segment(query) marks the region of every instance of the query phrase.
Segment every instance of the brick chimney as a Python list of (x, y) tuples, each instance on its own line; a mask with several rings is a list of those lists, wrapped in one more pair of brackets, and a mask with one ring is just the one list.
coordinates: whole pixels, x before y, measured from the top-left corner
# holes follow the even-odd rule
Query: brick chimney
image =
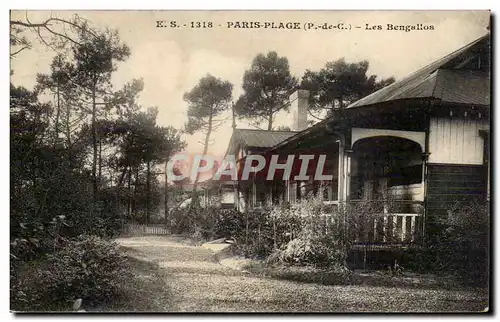
[(290, 108), (293, 118), (293, 122), (291, 127), (292, 131), (301, 131), (307, 128), (307, 119), (308, 101), (310, 93), (308, 90), (302, 90), (300, 89), (290, 95), (289, 100), (290, 104)]

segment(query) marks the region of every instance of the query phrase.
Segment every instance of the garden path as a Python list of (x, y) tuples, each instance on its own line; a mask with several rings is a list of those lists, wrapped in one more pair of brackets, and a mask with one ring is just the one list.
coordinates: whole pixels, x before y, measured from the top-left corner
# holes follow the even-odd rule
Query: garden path
[(163, 311), (176, 312), (308, 312), (404, 312), (481, 311), (485, 310), (485, 298), (478, 297), (478, 294), (470, 290), (445, 290), (367, 286), (340, 286), (315, 284), (273, 279), (245, 273), (219, 264), (212, 251), (180, 237), (169, 236), (121, 238), (117, 240), (124, 248), (129, 255), (141, 260), (156, 263), (162, 273), (170, 300)]

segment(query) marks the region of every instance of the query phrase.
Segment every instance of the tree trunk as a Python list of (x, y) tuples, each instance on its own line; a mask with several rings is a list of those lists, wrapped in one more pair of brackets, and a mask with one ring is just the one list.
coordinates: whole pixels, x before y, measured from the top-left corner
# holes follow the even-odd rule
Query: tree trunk
[(133, 191), (132, 200), (132, 215), (134, 216), (136, 215), (137, 207), (136, 196), (139, 185), (139, 168), (140, 167), (136, 166), (135, 173), (135, 183)]
[(231, 106), (232, 112), (232, 128), (235, 129), (236, 129), (236, 121), (235, 106), (233, 102)]
[(165, 160), (165, 177), (164, 196), (164, 214), (165, 228), (168, 233), (169, 228), (168, 219), (169, 215), (168, 208), (168, 183), (167, 168), (168, 160)]
[(94, 76), (92, 91), (92, 136), (93, 154), (92, 167), (93, 189), (93, 198), (94, 204), (97, 200), (97, 172), (97, 147), (96, 124), (96, 81)]
[(60, 110), (60, 88), (58, 83), (57, 85), (56, 94), (57, 106), (55, 124), (55, 143), (57, 143), (59, 135), (59, 128)]
[[(203, 155), (204, 156), (207, 154), (209, 141), (212, 130), (213, 109), (211, 106), (211, 110), (208, 122), (208, 129), (205, 138), (204, 142)], [(199, 177), (199, 173), (196, 173), (195, 182), (194, 180), (193, 187), (192, 198), (190, 207), (191, 209), (196, 202), (197, 204), (197, 189)], [(195, 165), (198, 166), (200, 165)]]
[(71, 161), (72, 154), (71, 153), (71, 144), (72, 146), (71, 137), (70, 119), (71, 109), (70, 105), (66, 100), (66, 122), (65, 126), (66, 138), (68, 153), (68, 160)]
[(128, 188), (127, 199), (127, 218), (129, 219), (131, 218), (132, 208), (132, 202), (131, 198), (132, 194), (131, 189), (131, 175), (132, 170), (130, 166), (128, 168), (128, 185), (127, 190)]
[(268, 116), (268, 131), (271, 131), (273, 126), (273, 115), (272, 110), (271, 110)]
[(148, 224), (150, 220), (150, 170), (151, 164), (150, 166), (150, 161), (147, 161), (147, 169), (146, 188), (146, 224)]
[(97, 153), (99, 154), (98, 157), (99, 161), (98, 166), (98, 179), (99, 183), (101, 182), (102, 178), (102, 143), (101, 136), (99, 136), (98, 141), (99, 152)]

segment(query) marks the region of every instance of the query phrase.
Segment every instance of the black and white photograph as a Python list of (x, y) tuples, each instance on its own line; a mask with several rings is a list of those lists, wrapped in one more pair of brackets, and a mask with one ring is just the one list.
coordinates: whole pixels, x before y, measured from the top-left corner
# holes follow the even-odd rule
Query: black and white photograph
[(84, 10), (10, 10), (9, 36), (10, 40), (10, 181), (10, 312), (17, 313), (216, 313), (491, 313), (492, 247), (491, 205), (492, 195), (491, 153), (492, 13), (488, 10)]

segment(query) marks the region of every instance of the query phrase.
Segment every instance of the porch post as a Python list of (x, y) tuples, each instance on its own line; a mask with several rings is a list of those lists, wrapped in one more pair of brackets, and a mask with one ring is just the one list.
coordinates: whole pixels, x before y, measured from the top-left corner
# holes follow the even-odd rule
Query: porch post
[(349, 201), (350, 197), (350, 184), (351, 164), (351, 160), (352, 150), (346, 148), (345, 140), (342, 138), (339, 142), (339, 155), (338, 178), (338, 199), (339, 203)]
[(344, 191), (344, 198), (346, 202), (350, 201), (351, 187), (351, 167), (352, 157), (353, 151), (349, 149), (344, 151), (346, 161), (345, 164), (345, 170)]
[(236, 210), (239, 211), (240, 209), (239, 191), (237, 182), (233, 182), (234, 198), (234, 205)]
[(422, 196), (424, 200), (426, 193), (426, 165), (428, 158), (429, 154), (424, 152), (422, 155), (422, 179), (421, 184)]
[[(426, 151), (422, 154), (422, 180), (421, 187), (424, 207), (422, 217), (423, 215), (423, 219), (421, 224), (422, 226), (422, 238), (425, 239), (425, 231), (427, 216), (427, 201), (426, 203), (427, 197), (427, 164), (428, 158), (430, 154)], [(412, 233), (414, 234), (415, 233), (413, 226), (412, 229)], [(414, 220), (417, 218), (413, 219)]]
[(343, 203), (345, 201), (344, 194), (344, 187), (345, 167), (345, 163), (344, 165), (345, 157), (345, 140), (342, 136), (339, 141), (339, 145), (338, 166), (338, 200), (339, 204)]

